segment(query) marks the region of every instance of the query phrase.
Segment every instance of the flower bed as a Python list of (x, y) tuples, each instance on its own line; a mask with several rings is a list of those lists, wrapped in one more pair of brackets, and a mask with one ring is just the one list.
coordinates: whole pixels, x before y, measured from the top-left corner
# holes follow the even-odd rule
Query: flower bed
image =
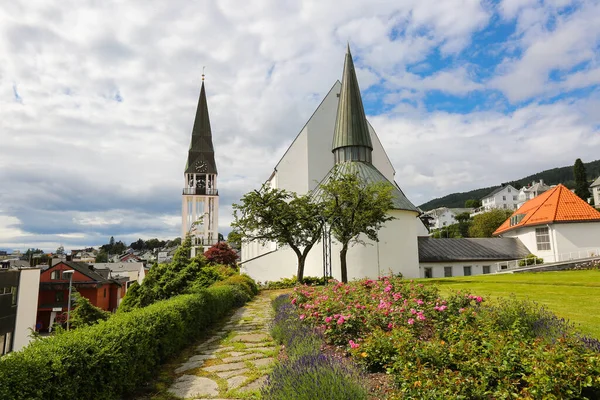
[(297, 307), (298, 319), (319, 329), (329, 343), (345, 346), (351, 356), (372, 371), (386, 371), (394, 376), (398, 398), (509, 398), (600, 398), (600, 357), (597, 340), (579, 337), (569, 324), (531, 302), (521, 302), (511, 299), (494, 306), (486, 305), (482, 297), (460, 293), (442, 299), (435, 286), (419, 284), (395, 278), (383, 278), (379, 280), (362, 280), (347, 284), (333, 282), (324, 288), (298, 287), (290, 299)]

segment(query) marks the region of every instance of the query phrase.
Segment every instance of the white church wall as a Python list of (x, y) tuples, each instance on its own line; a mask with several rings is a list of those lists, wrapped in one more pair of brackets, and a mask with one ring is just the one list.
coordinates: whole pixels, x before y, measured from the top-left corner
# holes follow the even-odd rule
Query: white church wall
[(369, 130), (373, 147), (372, 158), (372, 162), (373, 166), (381, 172), (390, 182), (394, 182), (395, 171), (375, 131), (369, 122), (368, 124)]
[(277, 188), (303, 194), (308, 192), (308, 134), (306, 126), (296, 138), (283, 157), (276, 168), (277, 172), (277, 178), (276, 180)]

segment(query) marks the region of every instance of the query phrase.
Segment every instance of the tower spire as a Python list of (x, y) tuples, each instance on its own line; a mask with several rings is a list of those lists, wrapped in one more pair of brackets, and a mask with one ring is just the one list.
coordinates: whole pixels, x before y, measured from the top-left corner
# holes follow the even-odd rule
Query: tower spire
[(192, 173), (197, 172), (198, 166), (203, 163), (202, 172), (213, 173), (217, 174), (217, 170), (214, 155), (214, 149), (212, 141), (212, 135), (205, 88), (204, 81), (204, 74), (203, 72), (201, 88), (192, 134), (185, 171), (185, 173)]
[(347, 161), (356, 161), (371, 162), (371, 154), (373, 147), (361, 97), (360, 91), (349, 44), (348, 42), (344, 66), (340, 96), (335, 126), (332, 150), (334, 154), (336, 163)]

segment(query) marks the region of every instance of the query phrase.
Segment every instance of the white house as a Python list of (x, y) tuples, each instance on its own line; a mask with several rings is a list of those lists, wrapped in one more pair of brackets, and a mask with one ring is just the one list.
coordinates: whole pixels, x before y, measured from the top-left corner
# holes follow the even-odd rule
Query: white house
[(117, 263), (94, 263), (90, 264), (97, 270), (109, 269), (110, 273), (110, 278), (116, 278), (119, 276), (128, 278), (126, 288), (127, 290), (131, 284), (136, 281), (141, 284), (146, 274), (146, 269), (143, 262), (119, 262)]
[(464, 213), (469, 213), (473, 212), (473, 208), (453, 208), (441, 207), (423, 213), (421, 217), (422, 218), (430, 217), (430, 228), (434, 229), (438, 229), (454, 224), (459, 222), (454, 218), (458, 215)]
[[(320, 182), (330, 179), (340, 170), (357, 172), (366, 181), (387, 181), (394, 189), (394, 209), (389, 211), (396, 219), (388, 222), (379, 232), (379, 242), (366, 241), (366, 245), (356, 245), (350, 248), (347, 255), (348, 279), (378, 276), (391, 273), (401, 273), (407, 277), (419, 277), (417, 235), (428, 233), (420, 219), (418, 209), (408, 200), (394, 180), (395, 171), (376, 133), (366, 119), (351, 55), (348, 48), (345, 62), (342, 83), (336, 82), (280, 160), (266, 183), (272, 187), (289, 190), (301, 194), (306, 194), (317, 188)], [(256, 242), (242, 243), (241, 258), (241, 270), (258, 281), (273, 281), (296, 274), (297, 259), (292, 250), (286, 247), (278, 248), (274, 242), (263, 246)], [(322, 245), (316, 245), (308, 255), (305, 265), (305, 276), (324, 276), (324, 265), (330, 265), (334, 278), (340, 279), (339, 245), (334, 240), (331, 247), (324, 250)], [(331, 255), (331, 260), (324, 256), (324, 252)]]
[(26, 346), (31, 340), (30, 329), (35, 330), (40, 282), (40, 268), (10, 268), (0, 268), (0, 356), (13, 351), (17, 351)]
[(559, 184), (554, 188), (527, 202), (522, 206), (494, 232), (494, 236), (500, 236), (504, 238), (518, 238), (529, 250), (533, 254), (544, 259), (544, 263), (566, 260), (579, 257), (586, 252), (598, 254), (600, 250), (600, 212), (576, 195), (563, 185)]
[(419, 255), (420, 278), (436, 278), (488, 274), (496, 272), (496, 263), (500, 262), (525, 258), (529, 254), (528, 250), (518, 238), (446, 238), (438, 239), (427, 237), (418, 237)]
[(599, 176), (590, 186), (590, 188), (592, 192), (595, 207), (600, 208), (600, 178)]
[(481, 199), (482, 203), (482, 207), (484, 211), (489, 211), (494, 208), (509, 209), (516, 209), (518, 202), (519, 190), (515, 189), (512, 185), (507, 185), (503, 184), (502, 186), (496, 189), (483, 198)]
[(520, 208), (526, 201), (530, 200), (551, 189), (551, 187), (545, 184), (543, 180), (537, 182), (534, 181), (529, 185), (522, 187), (519, 192), (518, 199), (517, 208)]

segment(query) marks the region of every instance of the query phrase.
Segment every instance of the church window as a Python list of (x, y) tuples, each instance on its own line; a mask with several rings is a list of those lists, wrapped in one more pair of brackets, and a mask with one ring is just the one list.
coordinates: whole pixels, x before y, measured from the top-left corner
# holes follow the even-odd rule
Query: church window
[(536, 233), (536, 237), (537, 249), (539, 251), (547, 250), (551, 250), (550, 237), (549, 233), (549, 229), (548, 227), (544, 227), (542, 228), (536, 228), (535, 233)]

